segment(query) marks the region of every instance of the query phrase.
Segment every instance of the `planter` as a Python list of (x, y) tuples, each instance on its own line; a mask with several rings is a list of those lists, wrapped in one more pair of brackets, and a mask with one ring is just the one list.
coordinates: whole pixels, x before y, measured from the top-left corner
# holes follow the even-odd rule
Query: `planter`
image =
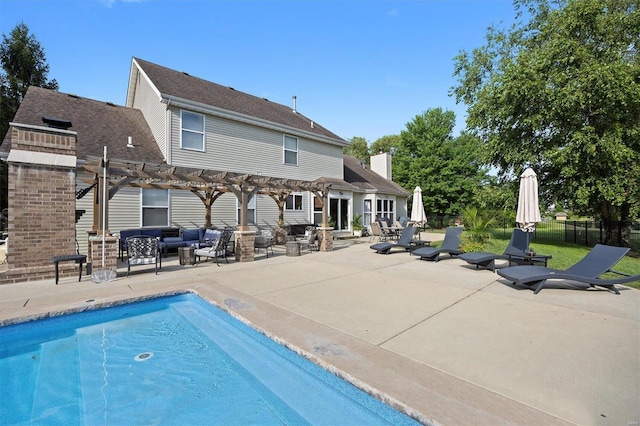
[(357, 237), (362, 237), (362, 230), (354, 230), (353, 233), (354, 236)]

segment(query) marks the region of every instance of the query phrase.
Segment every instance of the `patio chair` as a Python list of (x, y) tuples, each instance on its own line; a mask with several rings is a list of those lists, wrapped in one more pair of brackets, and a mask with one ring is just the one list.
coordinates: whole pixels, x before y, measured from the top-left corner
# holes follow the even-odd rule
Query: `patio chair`
[(161, 267), (161, 260), (159, 242), (158, 237), (141, 235), (139, 236), (134, 236), (126, 238), (127, 262), (127, 276), (129, 276), (131, 266), (138, 265), (155, 265), (155, 275)]
[(445, 233), (445, 237), (440, 247), (421, 247), (413, 251), (411, 255), (419, 256), (421, 260), (428, 260), (438, 262), (440, 257), (440, 254), (447, 253), (452, 257), (462, 254), (460, 246), (461, 235), (463, 231), (464, 227), (448, 227)]
[(272, 231), (263, 230), (260, 235), (256, 235), (254, 242), (254, 250), (259, 252), (259, 249), (265, 249), (265, 252), (268, 259), (268, 250), (271, 249), (272, 256), (273, 254), (274, 235)]
[(375, 244), (371, 245), (370, 248), (381, 254), (389, 254), (393, 248), (401, 247), (404, 251), (410, 251), (412, 247), (414, 247), (416, 243), (413, 240), (417, 228), (413, 227), (404, 227), (401, 235), (397, 242), (382, 242)]
[(397, 239), (399, 236), (398, 232), (394, 229), (391, 228), (386, 221), (380, 221), (379, 223), (380, 225), (382, 234), (387, 238), (393, 239)]
[(309, 231), (305, 237), (299, 240), (297, 240), (300, 244), (301, 248), (306, 247), (310, 252), (314, 250), (318, 252), (318, 240), (317, 231), (314, 229)]
[(489, 269), (495, 272), (495, 260), (514, 260), (527, 258), (535, 260), (535, 257), (531, 257), (529, 253), (529, 245), (531, 237), (531, 233), (516, 229), (513, 230), (510, 241), (503, 254), (490, 253), (486, 252), (469, 252), (459, 255), (459, 259), (463, 260), (470, 264), (483, 267)]
[(383, 235), (379, 222), (374, 221), (370, 223), (371, 229), (371, 233), (370, 242), (372, 242), (377, 237), (379, 242), (380, 241), (386, 240), (386, 235)]
[(223, 258), (228, 264), (227, 253), (227, 247), (234, 233), (234, 231), (228, 229), (224, 229), (220, 234), (219, 238), (209, 247), (201, 248), (194, 250), (194, 256), (197, 256), (198, 262), (200, 261), (200, 257), (213, 258), (218, 266), (220, 266), (218, 259)]
[[(640, 275), (631, 276), (611, 269), (618, 261), (622, 259), (630, 249), (625, 247), (617, 247), (597, 244), (585, 257), (566, 270), (555, 269), (539, 266), (517, 266), (505, 268), (498, 271), (499, 275), (507, 279), (516, 285), (535, 286), (534, 295), (541, 290), (548, 280), (565, 280), (588, 284), (592, 287), (599, 286), (620, 295), (614, 285), (636, 281), (640, 281)], [(623, 276), (623, 278), (597, 278), (607, 272), (611, 272)]]

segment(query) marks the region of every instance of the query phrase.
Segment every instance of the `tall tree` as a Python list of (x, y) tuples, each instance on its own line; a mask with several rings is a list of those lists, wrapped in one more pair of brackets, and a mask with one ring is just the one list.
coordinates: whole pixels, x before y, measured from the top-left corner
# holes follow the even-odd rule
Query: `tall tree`
[(410, 192), (418, 185), (422, 188), (423, 200), (427, 214), (444, 215), (455, 215), (460, 213), (465, 206), (473, 200), (474, 194), (487, 172), (479, 162), (480, 155), (478, 139), (465, 133), (454, 139), (452, 134), (455, 123), (455, 113), (438, 108), (428, 110), (421, 115), (416, 116), (413, 121), (406, 124), (406, 130), (402, 131), (400, 137), (400, 144), (392, 158), (395, 181)]
[(385, 152), (389, 153), (393, 155), (399, 146), (400, 144), (400, 135), (387, 135), (377, 139), (371, 144), (370, 151), (372, 155), (378, 154), (380, 152)]
[[(26, 92), (30, 85), (38, 86), (58, 91), (58, 84), (56, 80), (48, 80), (47, 76), (49, 69), (45, 56), (44, 51), (34, 35), (29, 34), (29, 28), (23, 23), (19, 23), (10, 33), (8, 37), (4, 34), (0, 46), (0, 62), (2, 66), (0, 73), (0, 142), (4, 138)], [(0, 209), (6, 208), (8, 204), (7, 195), (7, 166), (5, 162), (0, 162)]]
[(538, 172), (542, 193), (549, 201), (564, 200), (572, 210), (604, 219), (628, 221), (640, 211), (640, 62), (638, 54), (640, 43), (640, 13), (637, 0), (515, 0), (517, 21), (508, 30), (489, 28), (487, 35), (487, 44), (468, 53), (463, 51), (455, 58), (455, 73), (459, 84), (452, 89), (458, 101), (469, 105), (467, 126), (482, 141), (493, 165), (498, 167), (501, 178), (517, 174), (529, 165)]
[(365, 162), (367, 165), (369, 162), (369, 157), (370, 157), (368, 144), (365, 138), (356, 136), (350, 139), (350, 145), (344, 148), (343, 152)]

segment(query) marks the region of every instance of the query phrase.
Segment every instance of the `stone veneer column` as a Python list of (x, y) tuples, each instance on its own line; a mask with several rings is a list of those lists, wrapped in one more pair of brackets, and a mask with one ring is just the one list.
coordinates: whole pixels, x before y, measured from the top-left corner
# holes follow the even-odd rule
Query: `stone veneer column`
[(333, 228), (331, 227), (323, 228), (325, 227), (319, 227), (318, 230), (320, 242), (319, 249), (321, 251), (333, 251)]
[(235, 249), (236, 261), (243, 262), (249, 262), (254, 261), (255, 233), (254, 231), (235, 231)]
[[(29, 281), (54, 277), (54, 266), (49, 257), (60, 255), (76, 254), (75, 231), (75, 215), (76, 201), (75, 197), (76, 175), (76, 132), (52, 128), (11, 123), (11, 150), (7, 159), (9, 171), (8, 175), (8, 246), (9, 250), (7, 256), (8, 270), (0, 275), (0, 283)], [(73, 262), (61, 262), (59, 269), (61, 277), (76, 274), (78, 266)]]

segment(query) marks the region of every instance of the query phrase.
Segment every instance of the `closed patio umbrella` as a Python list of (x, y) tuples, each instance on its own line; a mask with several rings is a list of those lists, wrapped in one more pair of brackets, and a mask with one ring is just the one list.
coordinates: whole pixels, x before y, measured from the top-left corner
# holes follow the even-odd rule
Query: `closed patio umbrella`
[(537, 222), (541, 222), (541, 218), (538, 201), (538, 186), (537, 175), (531, 168), (527, 168), (520, 177), (520, 181), (518, 205), (516, 217), (516, 221), (521, 229), (528, 232), (534, 232)]
[(410, 220), (415, 223), (422, 225), (426, 223), (427, 221), (423, 203), (421, 187), (417, 186), (414, 190), (413, 195), (413, 202), (411, 215)]

